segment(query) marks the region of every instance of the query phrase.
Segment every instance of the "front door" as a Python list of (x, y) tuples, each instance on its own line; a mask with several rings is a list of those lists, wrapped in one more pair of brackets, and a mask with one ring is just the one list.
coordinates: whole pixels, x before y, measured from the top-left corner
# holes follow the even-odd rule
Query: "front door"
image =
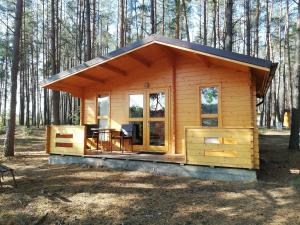
[(168, 94), (167, 90), (163, 89), (161, 90), (153, 90), (137, 91), (129, 93), (129, 114), (128, 118), (129, 122), (135, 125), (136, 129), (134, 136), (134, 149), (140, 151), (147, 151), (164, 152), (168, 151)]
[(147, 119), (146, 117), (147, 125), (147, 133), (146, 137), (147, 141), (146, 141), (148, 149), (154, 151), (167, 151), (168, 147), (168, 123), (167, 117), (168, 119), (167, 100), (167, 91), (163, 90), (157, 90), (153, 91), (148, 91), (147, 96)]

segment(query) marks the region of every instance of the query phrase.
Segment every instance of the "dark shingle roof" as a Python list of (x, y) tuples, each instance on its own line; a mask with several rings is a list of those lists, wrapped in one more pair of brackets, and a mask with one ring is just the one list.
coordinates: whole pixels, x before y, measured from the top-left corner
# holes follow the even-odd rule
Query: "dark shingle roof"
[(195, 51), (201, 53), (224, 58), (239, 62), (250, 64), (256, 66), (262, 67), (270, 69), (269, 77), (273, 77), (275, 73), (277, 65), (276, 63), (272, 63), (272, 61), (241, 54), (223, 50), (199, 44), (166, 37), (157, 35), (152, 35), (144, 39), (136, 41), (126, 46), (111, 52), (104, 56), (97, 57), (89, 61), (83, 63), (70, 69), (59, 73), (50, 77), (44, 82), (43, 86), (65, 77), (71, 76), (72, 74), (77, 73), (84, 69), (94, 66), (126, 53), (135, 49), (143, 46), (152, 42), (155, 43), (159, 43), (163, 44)]

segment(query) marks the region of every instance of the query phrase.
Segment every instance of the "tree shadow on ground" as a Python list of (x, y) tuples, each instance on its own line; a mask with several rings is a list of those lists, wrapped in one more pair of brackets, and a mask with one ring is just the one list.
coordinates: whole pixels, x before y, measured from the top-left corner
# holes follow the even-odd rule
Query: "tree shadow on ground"
[[(53, 205), (61, 210), (50, 210), (51, 216), (47, 219), (48, 223), (62, 219), (69, 224), (179, 224), (215, 224), (219, 222), (223, 224), (261, 224), (271, 222), (278, 211), (291, 208), (300, 210), (299, 201), (299, 191), (286, 184), (250, 183), (203, 181), (197, 179), (173, 177), (161, 177), (135, 172), (130, 172), (100, 168), (83, 168), (77, 165), (50, 165), (45, 164), (34, 168), (25, 168), (19, 172), (18, 185), (23, 187), (14, 189), (7, 186), (2, 190), (3, 194), (16, 196), (16, 201), (7, 202), (5, 207), (19, 211), (34, 202), (44, 199), (48, 205)], [(287, 194), (286, 189), (292, 189)], [(291, 217), (291, 221), (298, 218)], [(66, 209), (73, 208), (70, 212)], [(75, 219), (74, 215), (80, 215)], [(103, 202), (107, 203), (103, 207)]]
[[(267, 224), (271, 223), (284, 224), (300, 224), (299, 214), (300, 206), (300, 181), (299, 176), (290, 175), (282, 164), (293, 156), (283, 156), (286, 152), (286, 144), (282, 144), (286, 137), (263, 136), (261, 143), (261, 152), (264, 162), (260, 174), (261, 179), (256, 183), (206, 181), (189, 178), (154, 176), (150, 174), (109, 169), (105, 168), (89, 168), (78, 165), (48, 165), (47, 161), (44, 156), (27, 155), (25, 167), (23, 162), (18, 164), (18, 159), (12, 162), (18, 167), (17, 176), (18, 188), (12, 188), (12, 180), (8, 178), (4, 186), (0, 191), (0, 224), (32, 224), (47, 214), (44, 224), (244, 224)], [(275, 159), (274, 154), (283, 154)], [(287, 168), (292, 165), (288, 161)], [(283, 179), (286, 175), (289, 179)]]

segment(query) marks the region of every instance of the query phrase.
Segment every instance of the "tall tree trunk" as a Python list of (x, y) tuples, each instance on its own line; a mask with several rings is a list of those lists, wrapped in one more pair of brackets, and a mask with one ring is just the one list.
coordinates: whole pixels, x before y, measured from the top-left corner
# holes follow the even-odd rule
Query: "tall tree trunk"
[(203, 44), (206, 45), (207, 45), (207, 0), (203, 0), (203, 28), (204, 30), (203, 33), (204, 31), (203, 36)]
[(232, 51), (233, 39), (233, 25), (232, 21), (233, 13), (233, 2), (232, 0), (228, 0), (226, 1), (225, 18), (225, 33), (224, 44), (225, 50), (230, 51)]
[(90, 0), (86, 0), (86, 37), (87, 43), (86, 56), (86, 60), (90, 60), (91, 58), (91, 31), (90, 16), (91, 18), (90, 12), (91, 8), (90, 10)]
[(270, 11), (269, 0), (266, 0), (266, 59), (269, 60), (270, 60)]
[(217, 0), (217, 29), (218, 43), (218, 47), (221, 48), (221, 43), (222, 45), (221, 38), (220, 19), (220, 5), (219, 0)]
[(299, 124), (300, 120), (299, 105), (300, 100), (299, 97), (300, 97), (299, 93), (300, 85), (300, 1), (298, 1), (298, 13), (296, 31), (296, 47), (295, 52), (296, 50), (295, 65), (294, 72), (292, 78), (292, 96), (293, 94), (292, 103), (292, 110), (291, 127), (289, 143), (289, 149), (292, 150), (299, 150)]
[(251, 31), (250, 14), (250, 0), (245, 0), (246, 17), (246, 51), (247, 55), (250, 55), (251, 47), (251, 35), (250, 37)]
[(19, 50), (19, 46), (21, 34), (22, 21), (23, 5), (23, 0), (17, 0), (16, 6), (15, 23), (14, 37), (13, 50), (13, 56), (11, 74), (11, 88), (10, 93), (11, 97), (10, 104), (10, 108), (9, 117), (7, 125), (8, 125), (6, 134), (4, 150), (4, 156), (14, 156), (14, 143), (15, 139), (16, 107), (17, 81), (19, 66), (19, 58), (20, 54)]
[(162, 0), (162, 27), (161, 32), (164, 37), (165, 34), (165, 0)]
[(119, 8), (120, 12), (120, 34), (119, 32), (120, 38), (120, 47), (124, 47), (125, 46), (124, 33), (125, 20), (124, 13), (124, 0), (120, 0), (120, 10)]
[(144, 11), (145, 5), (144, 0), (142, 0), (142, 9), (141, 22), (141, 26), (140, 39), (143, 39), (144, 37), (144, 18), (145, 17), (144, 13), (145, 15)]
[(187, 37), (187, 41), (190, 42), (190, 39), (189, 28), (187, 14), (187, 9), (185, 0), (182, 0), (184, 12), (185, 20), (186, 33)]
[[(2, 123), (5, 127), (6, 123), (7, 100), (8, 78), (9, 75), (8, 72), (8, 64), (9, 56), (8, 58), (9, 50), (9, 37), (8, 26), (6, 29), (6, 38), (5, 55), (5, 74), (4, 91), (4, 105), (2, 115)], [(7, 24), (8, 22), (8, 13), (7, 15)]]
[[(25, 66), (25, 59), (24, 61), (25, 56), (24, 52), (21, 50), (23, 50), (25, 45), (24, 44), (24, 39), (23, 37), (26, 35), (24, 34), (22, 35), (21, 40), (20, 46), (21, 48), (20, 55), (22, 56), (20, 62), (20, 72), (19, 76), (20, 84), (20, 91), (19, 101), (20, 106), (19, 109), (19, 123), (22, 127), (24, 124), (24, 119), (25, 117), (24, 112), (25, 108), (24, 87)], [(24, 33), (25, 27), (25, 23), (23, 26), (23, 33)]]
[(255, 51), (255, 56), (258, 57), (259, 55), (259, 27), (260, 11), (260, 1), (258, 0), (256, 0), (256, 6), (255, 23), (255, 39), (254, 43)]
[(155, 34), (156, 32), (155, 16), (155, 4), (154, 0), (149, 1), (151, 2), (151, 17), (150, 15), (151, 19), (151, 34)]
[(287, 26), (285, 38), (286, 44), (286, 48), (285, 46), (287, 53), (287, 63), (288, 77), (287, 86), (286, 90), (289, 90), (289, 95), (287, 95), (287, 99), (289, 104), (290, 109), (292, 112), (292, 97), (293, 99), (292, 90), (292, 70), (290, 52), (290, 46), (289, 35), (290, 37), (289, 29), (290, 25), (289, 24), (289, 0), (286, 0), (286, 28)]
[(175, 0), (175, 14), (176, 12), (175, 21), (175, 38), (178, 39), (179, 39), (180, 33), (180, 0)]
[(91, 48), (92, 53), (92, 57), (93, 59), (96, 55), (96, 0), (93, 0), (93, 15), (92, 19), (93, 18), (92, 22), (93, 26), (92, 41), (92, 50)]
[[(285, 106), (285, 64), (284, 66), (285, 58), (285, 49), (284, 50), (282, 55), (282, 30), (280, 25), (278, 30), (279, 44), (279, 62), (283, 62), (283, 66), (282, 64), (279, 64), (278, 73), (278, 77), (276, 95), (277, 97), (275, 106), (275, 110), (277, 117), (279, 123), (282, 124), (283, 122), (283, 118)], [(282, 2), (281, 0), (280, 2), (280, 18), (282, 18), (283, 9)], [(284, 30), (284, 35), (286, 31), (287, 30)], [(283, 45), (284, 49), (285, 47), (284, 43)]]
[(216, 28), (217, 12), (217, 0), (213, 0), (213, 47), (216, 48), (217, 32)]
[[(266, 59), (269, 60), (270, 60), (270, 9), (269, 0), (266, 0)], [(271, 117), (272, 109), (272, 85), (271, 83), (268, 93), (267, 91), (267, 96), (265, 104), (266, 104), (266, 124), (267, 128), (270, 128), (271, 126), (272, 115)]]
[[(56, 27), (55, 18), (55, 0), (51, 0), (51, 57), (52, 69), (52, 73), (55, 74), (59, 71), (57, 69), (56, 58), (56, 32), (55, 25)], [(60, 112), (59, 114), (60, 108), (60, 92), (58, 91), (52, 91), (52, 104), (53, 124), (57, 125), (60, 124)]]

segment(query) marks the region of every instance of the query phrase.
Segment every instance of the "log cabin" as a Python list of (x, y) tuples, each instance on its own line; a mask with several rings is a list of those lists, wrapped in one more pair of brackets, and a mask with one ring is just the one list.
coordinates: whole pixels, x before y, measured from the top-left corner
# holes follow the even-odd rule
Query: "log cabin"
[[(100, 56), (68, 70), (52, 76), (43, 83), (43, 88), (66, 92), (80, 99), (80, 125), (52, 125), (47, 127), (46, 136), (46, 151), (52, 156), (70, 156), (88, 158), (108, 158), (147, 161), (171, 163), (218, 168), (237, 168), (251, 170), (259, 170), (259, 147), (256, 109), (258, 98), (263, 99), (265, 95), (276, 70), (277, 64), (270, 61), (214, 48), (198, 44), (156, 35), (152, 35), (144, 40), (140, 40), (111, 52), (104, 56)], [(102, 130), (119, 131), (124, 124), (132, 124), (133, 130), (131, 143), (125, 140), (120, 152), (121, 139), (113, 139), (112, 135), (102, 134), (96, 139), (87, 135), (87, 127), (94, 124)], [(103, 151), (98, 152), (95, 148), (99, 137)]]

